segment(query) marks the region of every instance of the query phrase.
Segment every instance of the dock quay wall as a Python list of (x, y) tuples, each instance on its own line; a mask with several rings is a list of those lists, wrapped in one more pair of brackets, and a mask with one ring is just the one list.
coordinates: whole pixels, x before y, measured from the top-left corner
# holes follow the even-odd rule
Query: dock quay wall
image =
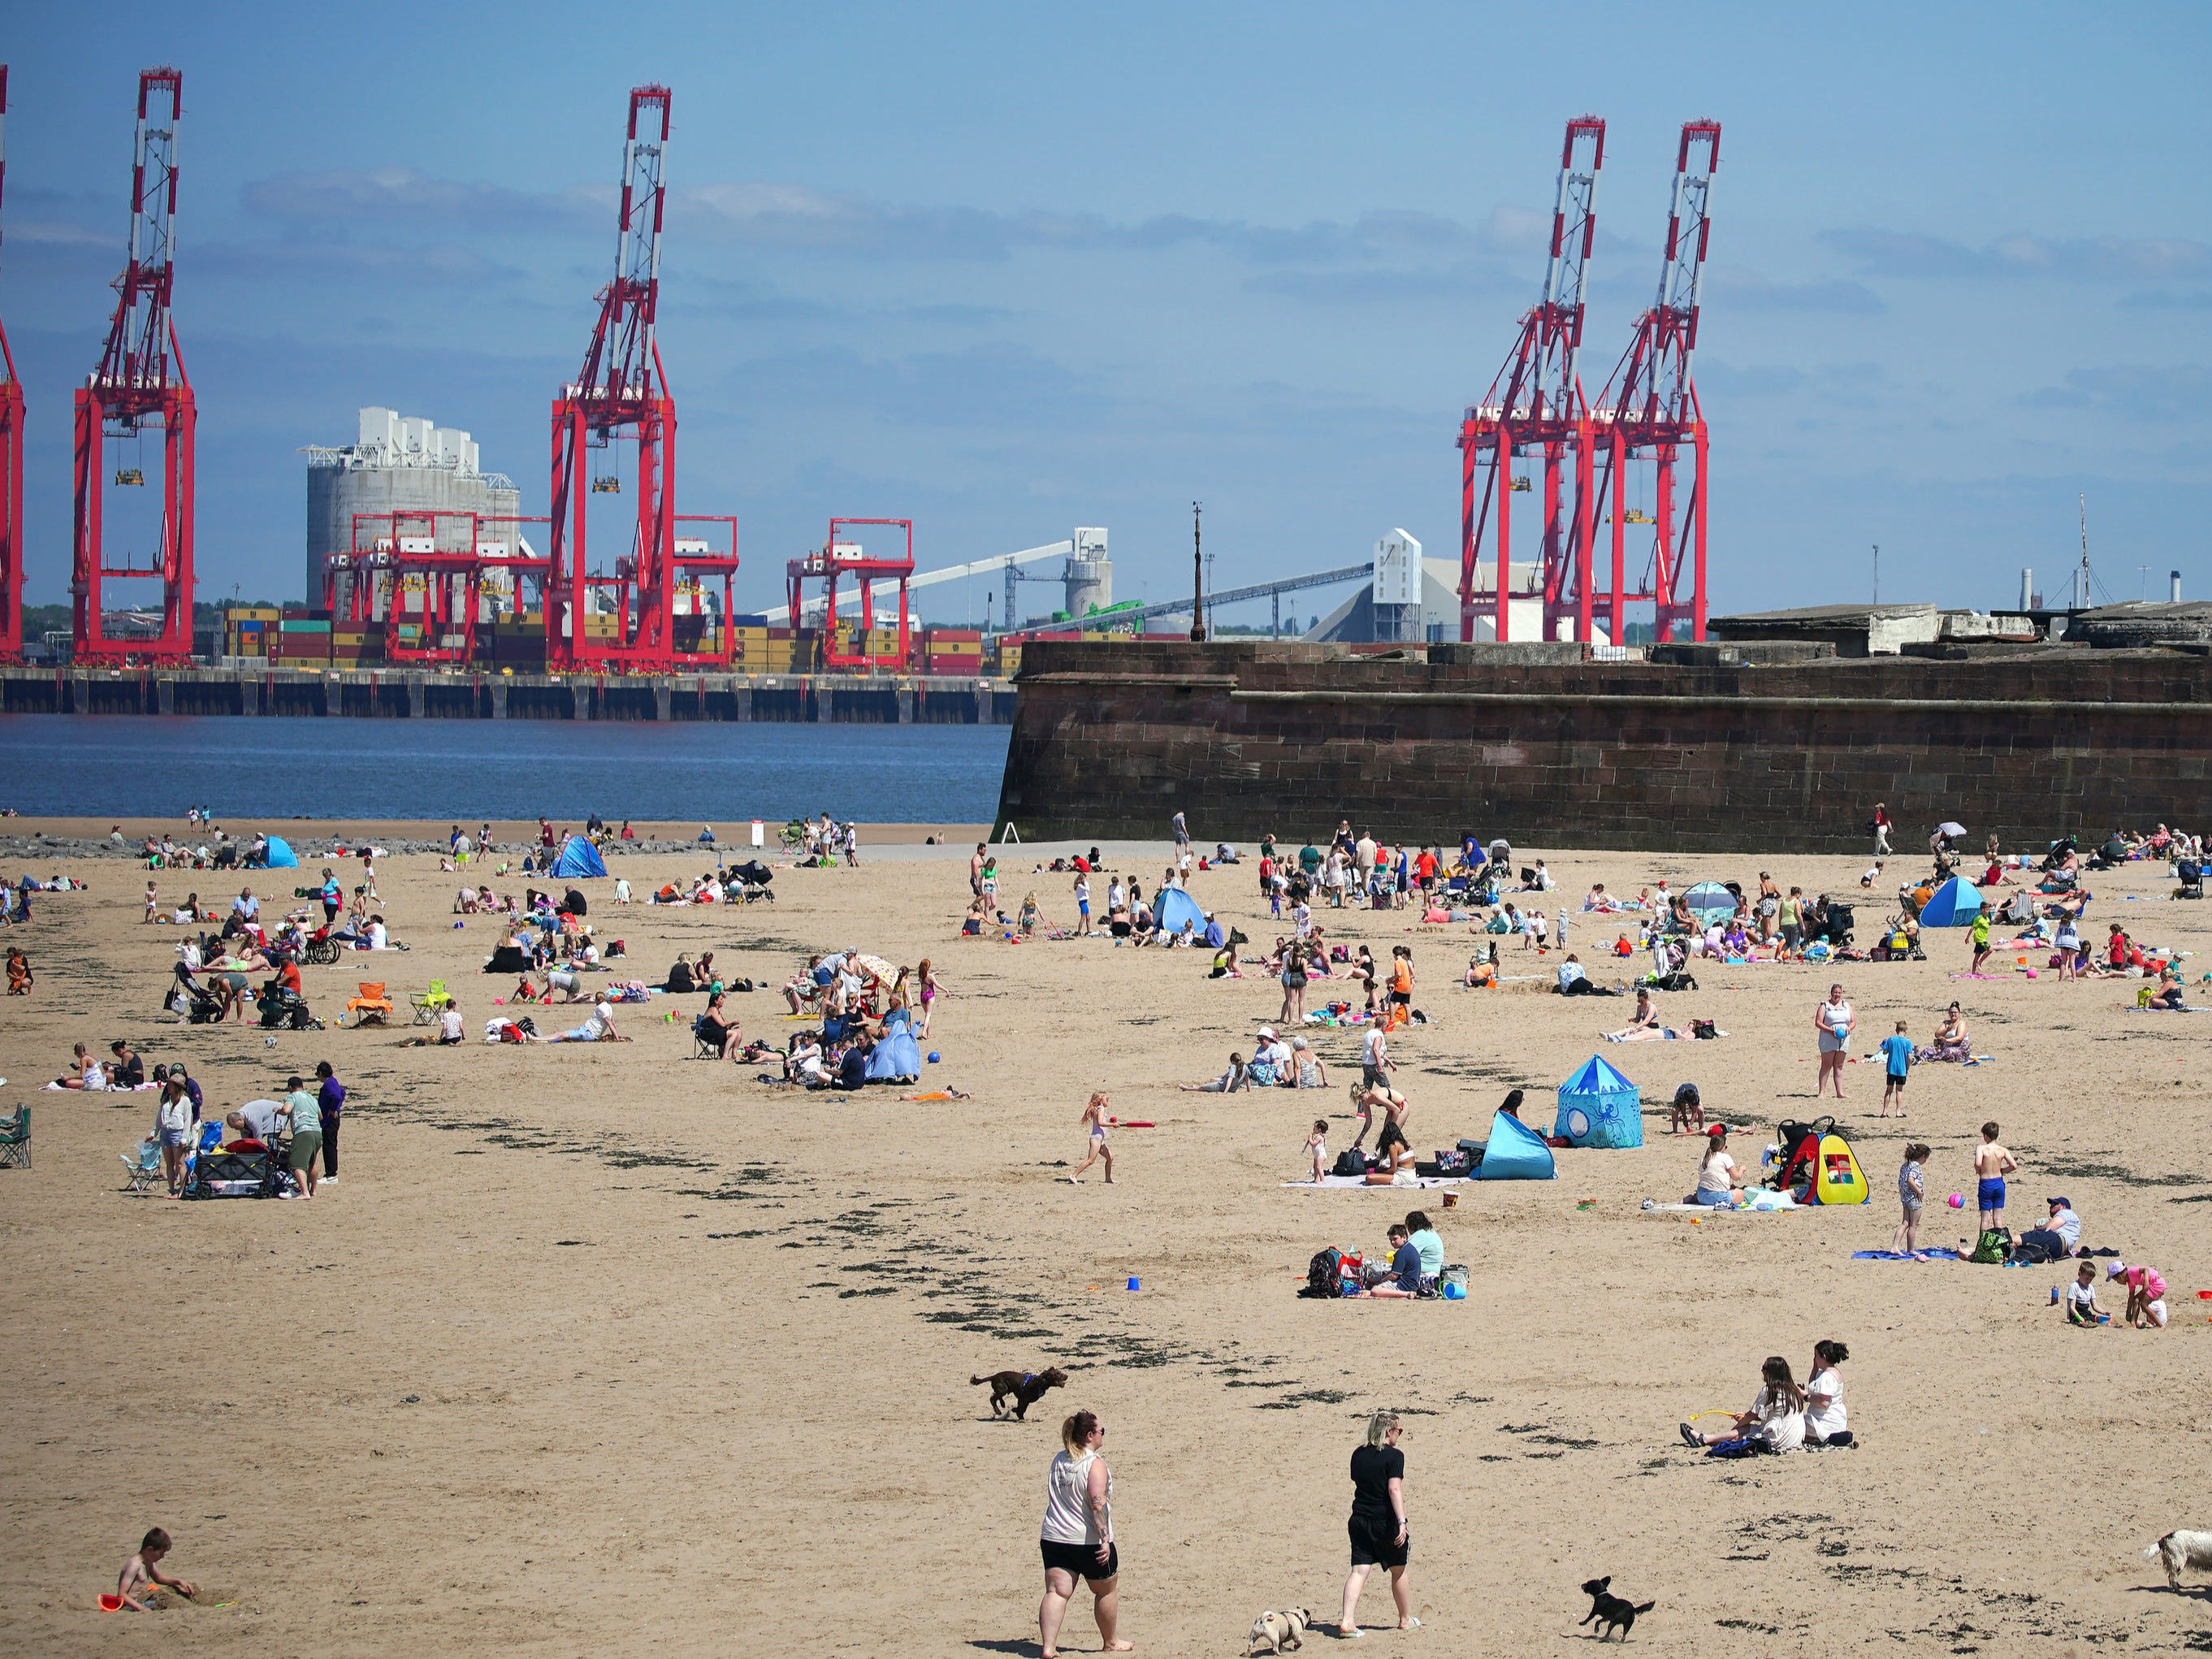
[(1683, 851), (1866, 852), (1872, 806), (1887, 803), (1900, 860), (1916, 861), (1935, 824), (1949, 818), (2021, 848), (2073, 830), (2100, 837), (2112, 825), (2212, 827), (2212, 655), (2054, 646), (1958, 660), (1893, 656), (1774, 664), (1574, 660), (1571, 647), (1425, 647), (1381, 656), (1310, 644), (1036, 642), (1024, 653), (998, 817), (1026, 839), (1162, 836), (1182, 810), (1196, 842), (1319, 840), (1345, 817), (1383, 836), (1456, 845), (1465, 832), (1531, 845)]
[(677, 675), (660, 677), (507, 675), (391, 669), (323, 671), (0, 667), (0, 713), (411, 718), (988, 724), (1010, 721), (1015, 697), (1011, 684), (1002, 679), (898, 675)]

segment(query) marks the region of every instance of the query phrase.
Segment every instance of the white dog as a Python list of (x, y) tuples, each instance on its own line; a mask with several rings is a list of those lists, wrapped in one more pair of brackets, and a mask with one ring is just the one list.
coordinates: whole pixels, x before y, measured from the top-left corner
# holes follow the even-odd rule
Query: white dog
[(2179, 1574), (2185, 1566), (2212, 1571), (2212, 1531), (2179, 1530), (2170, 1533), (2142, 1553), (2145, 1558), (2161, 1561), (2172, 1588), (2179, 1590)]
[(1301, 1607), (1280, 1611), (1266, 1611), (1255, 1620), (1248, 1644), (1247, 1658), (1258, 1652), (1263, 1642), (1270, 1653), (1279, 1654), (1286, 1648), (1301, 1649), (1303, 1634), (1312, 1622), (1311, 1610)]

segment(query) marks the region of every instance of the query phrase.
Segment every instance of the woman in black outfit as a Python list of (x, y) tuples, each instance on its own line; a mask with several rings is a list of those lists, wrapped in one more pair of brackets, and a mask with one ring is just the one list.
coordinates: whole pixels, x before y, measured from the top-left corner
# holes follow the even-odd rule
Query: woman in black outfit
[(1357, 1605), (1370, 1571), (1376, 1565), (1388, 1566), (1400, 1630), (1416, 1628), (1420, 1621), (1413, 1614), (1407, 1577), (1410, 1542), (1403, 1491), (1404, 1456), (1396, 1446), (1401, 1432), (1398, 1416), (1380, 1410), (1371, 1417), (1363, 1445), (1352, 1453), (1350, 1469), (1355, 1492), (1349, 1523), (1352, 1568), (1344, 1587), (1340, 1635), (1353, 1638), (1363, 1634), (1356, 1621)]

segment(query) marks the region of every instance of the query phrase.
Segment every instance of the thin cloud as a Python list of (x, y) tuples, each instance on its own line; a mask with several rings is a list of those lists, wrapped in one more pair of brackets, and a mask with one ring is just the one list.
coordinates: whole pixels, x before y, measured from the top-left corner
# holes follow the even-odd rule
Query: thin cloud
[(583, 225), (607, 192), (583, 185), (553, 193), (520, 191), (480, 183), (438, 179), (404, 167), (365, 170), (343, 169), (284, 174), (248, 184), (240, 193), (244, 208), (255, 216), (299, 225), (362, 222), (466, 225), (475, 228), (573, 228)]
[(1823, 232), (1817, 240), (1855, 261), (1862, 275), (1913, 279), (1938, 280), (2033, 277), (2081, 280), (2169, 281), (2212, 276), (2212, 245), (2188, 239), (2102, 237), (2067, 239), (2013, 235), (1978, 245), (1930, 235), (1867, 229)]
[(2202, 364), (2126, 364), (2069, 370), (2059, 384), (2025, 394), (2021, 400), (2026, 405), (2143, 423), (2200, 422), (2208, 403), (2212, 401), (2212, 368)]
[(1715, 270), (1705, 278), (1703, 297), (1707, 303), (1737, 311), (1819, 313), (1852, 315), (1872, 315), (1882, 313), (1887, 308), (1879, 296), (1860, 282), (1848, 281), (1775, 282), (1751, 272)]

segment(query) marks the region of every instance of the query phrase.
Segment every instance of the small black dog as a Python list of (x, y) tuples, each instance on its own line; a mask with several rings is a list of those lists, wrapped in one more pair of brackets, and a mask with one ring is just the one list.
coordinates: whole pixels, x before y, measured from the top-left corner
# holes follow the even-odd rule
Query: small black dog
[(1040, 1372), (1025, 1374), (1009, 1370), (971, 1378), (971, 1385), (990, 1384), (991, 1393), (990, 1405), (994, 1418), (1003, 1413), (1005, 1401), (1010, 1398), (1015, 1402), (1014, 1420), (1025, 1420), (1026, 1410), (1051, 1389), (1063, 1386), (1067, 1380), (1066, 1374), (1054, 1366)]
[(1600, 1626), (1600, 1640), (1605, 1640), (1617, 1629), (1625, 1641), (1638, 1614), (1649, 1613), (1656, 1606), (1654, 1601), (1634, 1606), (1623, 1598), (1609, 1594), (1610, 1576), (1585, 1582), (1580, 1589), (1593, 1598), (1592, 1609), (1580, 1624), (1587, 1625), (1595, 1620)]

